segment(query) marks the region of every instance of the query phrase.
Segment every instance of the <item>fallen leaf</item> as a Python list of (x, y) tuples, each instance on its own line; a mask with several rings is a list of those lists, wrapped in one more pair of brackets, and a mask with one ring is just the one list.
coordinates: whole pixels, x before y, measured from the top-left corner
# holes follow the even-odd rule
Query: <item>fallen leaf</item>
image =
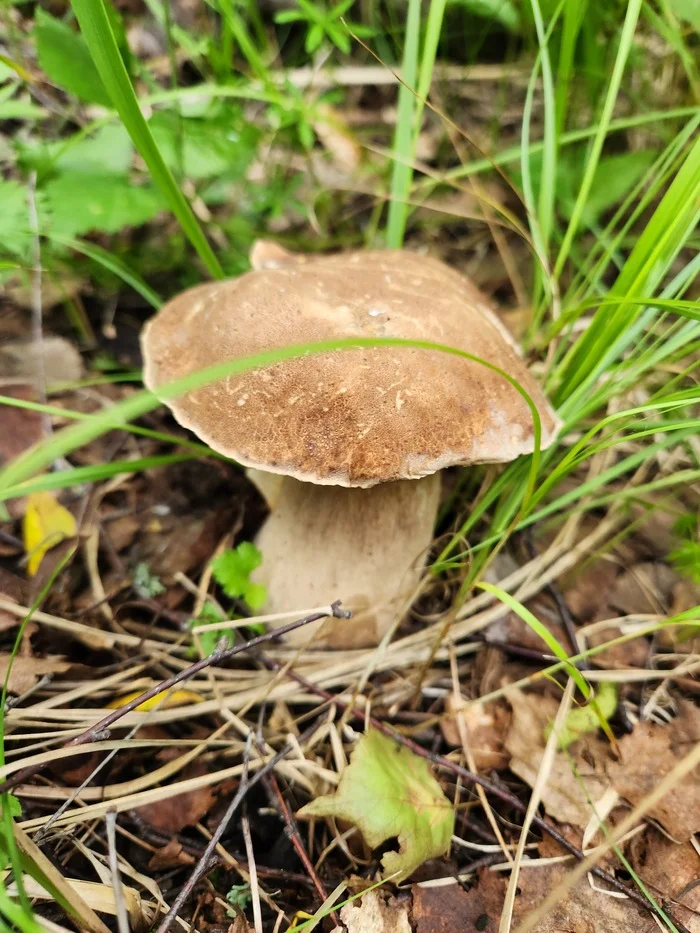
[(172, 838), (166, 845), (156, 850), (152, 855), (148, 863), (149, 870), (156, 871), (187, 865), (193, 864), (195, 860), (193, 856), (184, 850), (182, 845), (177, 839)]
[[(558, 821), (585, 829), (593, 811), (588, 800), (598, 801), (610, 784), (605, 768), (611, 756), (608, 743), (594, 735), (586, 735), (567, 751), (555, 754), (547, 781), (542, 791), (542, 803), (547, 813)], [(527, 694), (517, 690), (509, 690), (507, 696), (513, 711), (513, 720), (504, 745), (511, 755), (510, 770), (532, 787), (536, 781), (544, 752), (546, 731), (554, 720), (559, 704), (552, 696)], [(578, 778), (573, 769), (578, 770)]]
[(29, 495), (23, 525), (24, 544), (28, 559), (27, 571), (29, 576), (35, 576), (46, 552), (68, 538), (74, 537), (77, 533), (77, 526), (74, 515), (60, 504), (51, 492), (43, 491)]
[[(0, 404), (0, 465), (5, 464), (42, 439), (42, 417), (40, 413), (13, 407), (5, 404)], [(0, 384), (0, 394), (24, 401), (36, 401), (34, 390), (30, 385), (18, 384)]]
[(667, 612), (672, 602), (673, 589), (680, 579), (678, 573), (665, 563), (647, 561), (635, 564), (616, 578), (608, 597), (609, 606), (621, 614), (651, 614)]
[(431, 772), (428, 762), (372, 728), (360, 738), (352, 754), (350, 763), (343, 772), (336, 793), (313, 800), (299, 811), (301, 817), (335, 817), (357, 826), (368, 845), (375, 848), (389, 839), (398, 838), (399, 852), (386, 852), (382, 859), (383, 869), (397, 882), (407, 877), (427, 859), (444, 855), (449, 848), (454, 826), (454, 814), (452, 806)]
[(631, 859), (634, 868), (651, 888), (653, 893), (670, 905), (675, 917), (682, 922), (690, 933), (700, 933), (700, 887), (697, 883), (700, 873), (700, 856), (691, 843), (677, 844), (668, 839), (655, 829), (650, 828), (639, 846), (634, 849)]
[(411, 915), (415, 933), (497, 933), (503, 902), (505, 887), (503, 878), (495, 872), (481, 871), (477, 885), (466, 891), (457, 883), (446, 886), (430, 887), (412, 886), (413, 899)]
[[(138, 808), (139, 815), (154, 828), (168, 834), (178, 833), (187, 827), (197, 824), (209, 811), (216, 800), (216, 791), (210, 786), (204, 786), (193, 790), (148, 804)], [(204, 774), (205, 766), (200, 763), (196, 763), (184, 769), (182, 773), (183, 781)]]
[[(641, 802), (660, 782), (700, 741), (700, 710), (688, 701), (679, 701), (679, 715), (667, 725), (646, 722), (637, 724), (632, 733), (623, 737), (619, 742), (620, 762), (610, 762), (609, 773), (613, 783), (619, 794), (634, 806)], [(686, 841), (700, 829), (700, 768), (679, 782), (649, 812), (649, 816), (659, 822), (676, 841)]]
[[(567, 894), (534, 929), (532, 933), (659, 933), (659, 929), (649, 913), (643, 911), (628, 900), (622, 900), (593, 889), (587, 879), (583, 879), (570, 890)], [(519, 921), (529, 917), (561, 882), (571, 869), (571, 865), (562, 863), (531, 867), (524, 861), (518, 881), (519, 895), (515, 899), (514, 918)]]
[(461, 718), (466, 728), (467, 739), (478, 770), (498, 770), (508, 767), (509, 757), (503, 743), (510, 724), (510, 713), (501, 703), (493, 702), (484, 704), (471, 702), (450, 694), (445, 701), (445, 714), (439, 721), (444, 740), (450, 745), (458, 747), (462, 744), (457, 720)]
[[(39, 658), (17, 655), (12, 663), (8, 683), (8, 690), (17, 695), (21, 695), (25, 693), (43, 676), (49, 673), (57, 673), (64, 672), (71, 666), (69, 662), (56, 658)], [(9, 654), (0, 655), (0, 684), (4, 683), (8, 668), (10, 658)]]
[[(26, 580), (0, 566), (0, 596), (4, 599), (24, 605), (28, 597), (28, 585)], [(14, 614), (0, 609), (0, 632), (19, 626), (22, 619)]]
[[(164, 710), (181, 706), (203, 702), (203, 698), (195, 692), (187, 690), (174, 690), (151, 698), (138, 705), (135, 709), (136, 712), (145, 712), (155, 709), (160, 709)], [(132, 701), (142, 694), (144, 690), (137, 690), (114, 699), (107, 703), (104, 708), (109, 709), (119, 708)]]
[[(340, 917), (348, 933), (412, 933), (408, 915), (408, 904), (399, 902), (396, 898), (386, 896), (385, 892), (377, 891), (369, 891), (360, 899), (345, 905), (340, 911)], [(336, 927), (331, 933), (344, 933), (340, 927)]]

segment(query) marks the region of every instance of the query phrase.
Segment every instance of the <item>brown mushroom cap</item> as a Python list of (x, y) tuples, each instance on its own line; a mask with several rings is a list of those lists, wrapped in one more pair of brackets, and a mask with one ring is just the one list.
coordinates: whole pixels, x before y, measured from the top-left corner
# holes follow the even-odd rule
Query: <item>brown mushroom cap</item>
[[(533, 450), (532, 413), (522, 396), (498, 374), (477, 363), (437, 351), (387, 346), (326, 352), (229, 377), (168, 402), (177, 420), (216, 450), (246, 465), (316, 483), (368, 487), (380, 482), (421, 477), (451, 465), (508, 461)], [(542, 447), (550, 445), (560, 424), (536, 382), (503, 334), (484, 295), (467, 279), (437, 260), (404, 251), (357, 251), (255, 270), (235, 279), (194, 287), (167, 303), (143, 330), (144, 380), (150, 389), (216, 363), (290, 345), (339, 338), (391, 337), (431, 341), (459, 348), (494, 364), (516, 379), (536, 404), (542, 421)]]

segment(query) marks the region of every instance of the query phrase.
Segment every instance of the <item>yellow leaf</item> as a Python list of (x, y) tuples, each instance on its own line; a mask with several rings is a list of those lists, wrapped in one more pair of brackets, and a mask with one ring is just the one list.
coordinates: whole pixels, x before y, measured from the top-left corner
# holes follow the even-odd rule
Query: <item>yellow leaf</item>
[[(160, 694), (142, 703), (134, 710), (144, 712), (154, 709), (166, 709), (203, 702), (203, 698), (195, 692), (186, 690), (176, 690), (164, 695)], [(145, 691), (139, 690), (119, 697), (109, 702), (105, 708), (110, 709), (115, 709), (125, 705), (138, 697)]]
[(25, 551), (29, 557), (27, 571), (30, 577), (35, 575), (46, 552), (68, 538), (74, 537), (77, 533), (77, 525), (74, 516), (60, 504), (52, 493), (44, 491), (29, 494), (23, 527)]

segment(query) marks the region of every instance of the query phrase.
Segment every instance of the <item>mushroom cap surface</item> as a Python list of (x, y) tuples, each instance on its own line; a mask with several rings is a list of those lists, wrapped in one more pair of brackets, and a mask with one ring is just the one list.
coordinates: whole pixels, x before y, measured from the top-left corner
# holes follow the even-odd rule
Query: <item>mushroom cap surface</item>
[[(534, 449), (532, 414), (524, 398), (501, 375), (476, 362), (434, 350), (385, 346), (323, 352), (225, 378), (167, 402), (177, 420), (216, 450), (245, 465), (315, 483), (367, 487), (380, 482), (421, 477), (452, 465), (509, 461)], [(484, 296), (470, 281), (438, 260), (401, 250), (348, 252), (254, 270), (237, 278), (194, 287), (171, 300), (149, 321), (142, 334), (145, 384), (156, 393), (160, 385), (227, 359), (245, 357), (264, 350), (331, 339), (386, 337), (431, 341), (464, 350), (503, 369), (530, 395), (541, 416), (543, 449), (553, 441), (560, 422)]]

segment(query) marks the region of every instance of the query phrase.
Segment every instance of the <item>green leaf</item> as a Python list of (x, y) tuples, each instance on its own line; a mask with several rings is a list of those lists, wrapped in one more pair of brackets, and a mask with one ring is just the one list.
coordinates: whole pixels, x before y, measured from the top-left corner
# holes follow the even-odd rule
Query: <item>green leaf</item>
[(0, 181), (0, 249), (21, 257), (26, 257), (31, 241), (31, 235), (29, 230), (28, 219), (27, 193), (25, 187), (14, 181)]
[(86, 43), (82, 36), (72, 30), (69, 26), (47, 13), (39, 7), (36, 11), (34, 34), (39, 64), (42, 69), (52, 81), (81, 100), (102, 105), (111, 108), (112, 102), (92, 59)]
[(370, 729), (358, 742), (352, 754), (350, 764), (343, 772), (336, 792), (332, 795), (319, 797), (302, 808), (298, 815), (304, 817), (335, 817), (357, 826), (368, 845), (375, 848), (391, 838), (398, 838), (399, 852), (386, 852), (382, 859), (383, 870), (397, 882), (406, 878), (426, 860), (444, 855), (449, 848), (454, 828), (454, 810), (431, 772), (428, 762), (376, 730)]
[(66, 237), (72, 237), (92, 231), (114, 233), (126, 227), (135, 227), (144, 224), (164, 208), (163, 199), (155, 188), (148, 186), (136, 186), (127, 179), (111, 175), (82, 175), (76, 172), (69, 172), (49, 181), (44, 188), (49, 216), (48, 225), (52, 233)]
[[(624, 201), (626, 196), (649, 168), (656, 155), (650, 150), (637, 151), (617, 154), (601, 158), (595, 173), (592, 187), (581, 215), (583, 222), (589, 225), (595, 225), (604, 213)], [(574, 167), (570, 161), (563, 161), (560, 167), (560, 192), (562, 212), (568, 220), (572, 216), (584, 167), (582, 161)]]
[(227, 108), (215, 117), (203, 118), (180, 118), (176, 113), (158, 112), (149, 120), (149, 126), (163, 158), (171, 169), (178, 169), (180, 165), (180, 139), (182, 152), (182, 167), (186, 177), (194, 179), (218, 178), (224, 176), (230, 180), (238, 179), (243, 176), (255, 153), (259, 132), (255, 127), (244, 121), (239, 109)]
[(511, 32), (518, 32), (521, 26), (521, 17), (518, 7), (510, 0), (450, 0), (452, 6), (460, 6), (479, 17), (496, 22)]
[(249, 578), (251, 573), (262, 564), (262, 555), (256, 546), (250, 542), (243, 542), (234, 549), (229, 549), (223, 552), (212, 564), (212, 569), (215, 580), (229, 597), (243, 599), (255, 611), (264, 605), (266, 598), (266, 591), (262, 585), (251, 582)]
[(126, 175), (131, 168), (134, 150), (130, 137), (122, 125), (109, 125), (100, 128), (93, 134), (73, 143), (69, 141), (60, 143), (54, 167), (60, 172), (75, 172), (83, 174), (106, 175)]
[[(590, 703), (570, 710), (558, 738), (558, 744), (560, 748), (565, 749), (583, 735), (596, 732), (601, 726), (600, 719), (601, 715), (607, 723), (615, 713), (618, 702), (618, 693), (616, 684), (611, 682), (602, 682), (597, 688), (595, 694), (597, 709)], [(545, 731), (545, 737), (549, 736), (552, 726), (550, 725)]]

